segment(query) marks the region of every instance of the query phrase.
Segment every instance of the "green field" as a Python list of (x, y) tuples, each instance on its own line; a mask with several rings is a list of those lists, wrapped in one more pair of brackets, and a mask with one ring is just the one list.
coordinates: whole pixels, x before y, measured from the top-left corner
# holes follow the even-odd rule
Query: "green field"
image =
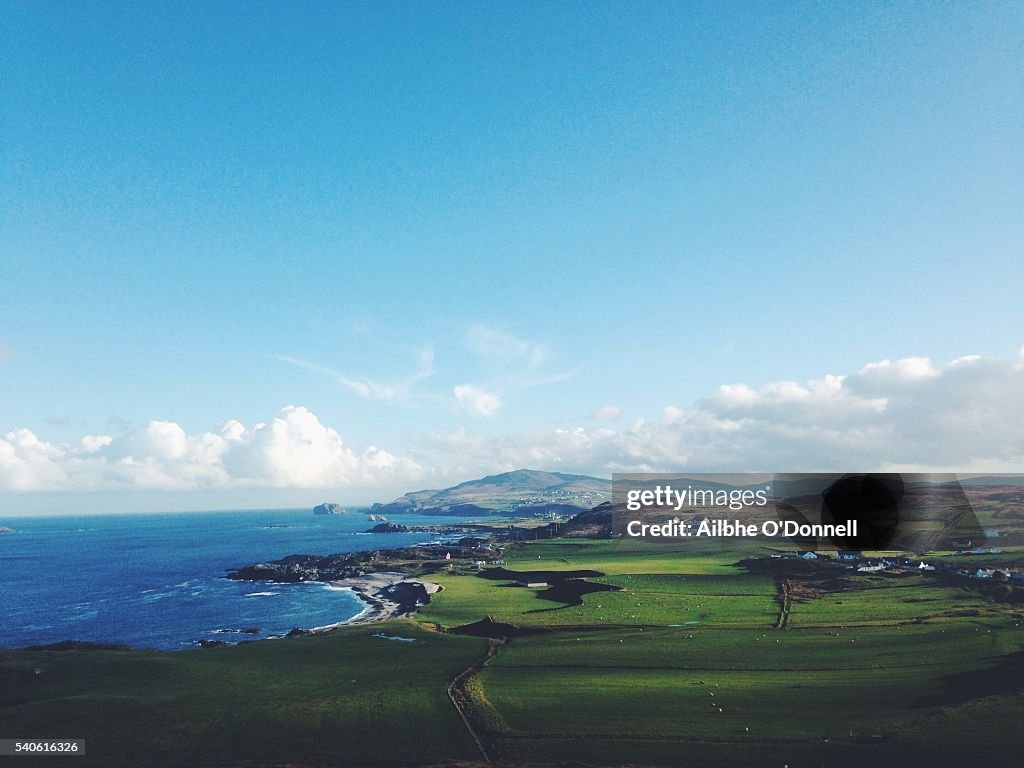
[[(89, 755), (79, 765), (361, 765), (579, 763), (602, 765), (960, 765), (970, 761), (1012, 762), (1024, 734), (1024, 604), (992, 597), (969, 582), (940, 581), (923, 576), (860, 575), (849, 569), (827, 582), (796, 573), (788, 601), (782, 598), (781, 577), (751, 573), (738, 561), (770, 553), (758, 544), (727, 551), (718, 546), (658, 546), (610, 541), (555, 540), (518, 545), (507, 553), (505, 567), (514, 571), (599, 570), (589, 581), (618, 589), (585, 594), (580, 605), (546, 599), (544, 588), (527, 588), (460, 566), (429, 576), (445, 588), (411, 621), (345, 628), (325, 636), (251, 643), (232, 648), (182, 652), (7, 652), (0, 654), (0, 732), (42, 736), (88, 736)], [(510, 627), (501, 642), (450, 633), (487, 617)], [(416, 639), (406, 643), (372, 636), (380, 631)], [(785, 628), (777, 628), (784, 603), (789, 608)], [(39, 724), (61, 725), (45, 734)]]
[[(450, 627), (488, 616), (524, 630), (488, 662), (469, 688), (494, 756), (501, 761), (566, 760), (668, 764), (695, 759), (711, 764), (757, 764), (768, 753), (792, 763), (856, 764), (866, 758), (877, 764), (905, 764), (926, 753), (932, 765), (963, 759), (959, 750), (997, 754), (1020, 743), (1022, 728), (1008, 711), (1024, 717), (1024, 679), (1000, 674), (1000, 664), (1024, 650), (1024, 610), (988, 599), (969, 587), (942, 585), (923, 576), (847, 576), (844, 590), (805, 593), (791, 604), (787, 629), (773, 629), (780, 610), (779, 585), (773, 577), (751, 574), (735, 565), (741, 558), (767, 553), (755, 546), (724, 552), (718, 547), (648, 547), (639, 543), (552, 541), (522, 545), (506, 560), (509, 569), (542, 571), (592, 569), (606, 574), (591, 580), (621, 587), (621, 592), (588, 594), (581, 605), (548, 606), (537, 591), (470, 575), (438, 575), (446, 589), (420, 617)], [(987, 711), (997, 711), (1010, 729), (987, 734), (982, 747), (975, 737)], [(977, 673), (977, 684), (952, 684), (962, 676)]]
[[(169, 653), (138, 651), (0, 652), (0, 733), (21, 738), (86, 738), (87, 754), (72, 761), (77, 766), (161, 766), (253, 762), (327, 761), (358, 765), (374, 764), (385, 756), (390, 763), (479, 758), (479, 754), (446, 693), (451, 679), (485, 653), (485, 640), (431, 633), (410, 622), (392, 622), (386, 632), (415, 639), (413, 643), (373, 637), (382, 625), (345, 628), (325, 636), (248, 643), (234, 647)], [(52, 757), (5, 758), (19, 765), (52, 762)]]

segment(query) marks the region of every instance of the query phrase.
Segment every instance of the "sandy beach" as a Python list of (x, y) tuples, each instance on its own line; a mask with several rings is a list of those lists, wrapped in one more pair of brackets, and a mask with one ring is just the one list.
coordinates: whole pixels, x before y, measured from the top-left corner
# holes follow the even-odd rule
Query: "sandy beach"
[(442, 588), (436, 583), (420, 580), (398, 572), (379, 572), (330, 582), (332, 586), (352, 590), (366, 605), (365, 611), (343, 624), (348, 625), (370, 623), (411, 616), (418, 608), (427, 603), (432, 595)]

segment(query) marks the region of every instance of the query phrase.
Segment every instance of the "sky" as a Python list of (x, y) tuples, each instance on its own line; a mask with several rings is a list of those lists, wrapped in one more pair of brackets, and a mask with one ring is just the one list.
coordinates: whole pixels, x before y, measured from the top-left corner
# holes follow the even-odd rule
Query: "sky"
[(1024, 346), (1024, 8), (1018, 3), (149, 3), (12, 2), (0, 27), (0, 514), (296, 506), (329, 499), (358, 504), (522, 466), (608, 476), (615, 471), (839, 471), (890, 468), (1023, 471)]

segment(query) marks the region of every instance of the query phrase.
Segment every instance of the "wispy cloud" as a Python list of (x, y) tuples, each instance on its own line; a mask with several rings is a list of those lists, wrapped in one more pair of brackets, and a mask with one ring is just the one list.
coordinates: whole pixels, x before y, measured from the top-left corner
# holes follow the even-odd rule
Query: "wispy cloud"
[(590, 414), (589, 419), (593, 420), (612, 421), (617, 420), (621, 415), (621, 410), (619, 407), (611, 405), (606, 405), (597, 409)]
[[(546, 345), (521, 339), (506, 332), (478, 322), (468, 329), (465, 341), (466, 347), (484, 367), (486, 375), (480, 380), (463, 383), (455, 388), (456, 399), (463, 408), (471, 397), (466, 393), (483, 393), (488, 395), (488, 409), (469, 408), (479, 415), (494, 416), (509, 394), (537, 386), (568, 380), (575, 375), (575, 371), (553, 372), (543, 370), (551, 355)], [(475, 404), (480, 398), (473, 398)]]
[(499, 396), (481, 389), (472, 385), (458, 385), (452, 390), (459, 405), (475, 414), (486, 417), (491, 417), (501, 408), (502, 402)]
[(418, 365), (411, 373), (397, 379), (383, 380), (362, 376), (354, 376), (326, 366), (291, 356), (276, 356), (279, 360), (319, 374), (329, 378), (345, 389), (363, 398), (395, 403), (407, 403), (411, 397), (413, 390), (418, 383), (434, 375), (434, 353), (432, 348), (428, 346), (417, 350)]
[(469, 328), (466, 335), (466, 346), (476, 357), (487, 365), (498, 369), (519, 368), (534, 369), (539, 367), (547, 360), (549, 353), (545, 345), (522, 340), (500, 330), (478, 323)]

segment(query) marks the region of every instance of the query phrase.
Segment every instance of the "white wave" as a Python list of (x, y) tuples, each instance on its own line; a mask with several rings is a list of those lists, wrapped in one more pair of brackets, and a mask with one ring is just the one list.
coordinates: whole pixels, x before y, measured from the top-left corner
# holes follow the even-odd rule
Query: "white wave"
[(277, 592), (262, 591), (258, 592), (249, 593), (245, 594), (246, 597), (269, 596), (277, 596), (281, 594)]

